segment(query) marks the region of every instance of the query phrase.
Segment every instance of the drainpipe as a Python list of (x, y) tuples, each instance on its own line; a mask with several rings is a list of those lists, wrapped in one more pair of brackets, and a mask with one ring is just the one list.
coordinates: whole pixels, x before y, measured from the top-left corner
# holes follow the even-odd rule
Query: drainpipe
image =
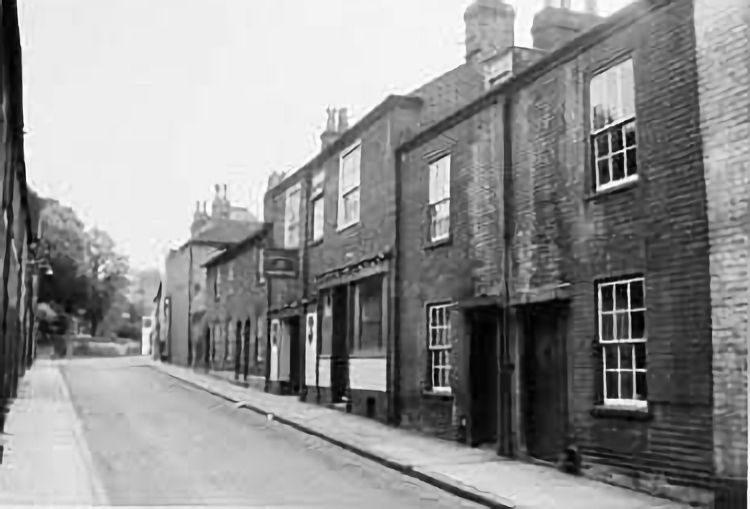
[[(503, 322), (500, 357), (500, 388), (501, 408), (507, 407), (510, 415), (501, 419), (501, 440), (498, 453), (505, 456), (509, 456), (513, 454), (514, 445), (512, 439), (512, 422), (515, 415), (513, 402), (512, 387), (512, 376), (514, 369), (509, 353), (511, 328), (509, 323), (511, 316), (510, 307), (511, 303), (509, 279), (511, 274), (510, 265), (512, 259), (511, 248), (513, 238), (511, 217), (513, 188), (512, 169), (513, 160), (512, 155), (512, 118), (511, 111), (512, 101), (507, 95), (503, 102), (503, 228), (503, 273), (504, 287)], [(507, 389), (507, 394), (503, 394), (503, 389)]]

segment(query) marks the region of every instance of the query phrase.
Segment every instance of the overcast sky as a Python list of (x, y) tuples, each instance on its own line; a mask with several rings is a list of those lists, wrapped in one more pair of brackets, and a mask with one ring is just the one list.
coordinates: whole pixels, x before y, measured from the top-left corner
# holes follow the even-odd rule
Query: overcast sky
[[(404, 93), (463, 62), (463, 12), (470, 0), (25, 0), (19, 2), (23, 50), (27, 165), (30, 182), (39, 192), (73, 206), (85, 222), (107, 230), (136, 267), (154, 266), (163, 270), (165, 251), (186, 239), (196, 200), (211, 200), (213, 183), (228, 183), (232, 200), (247, 206), (253, 188), (263, 187), (271, 170), (291, 170), (315, 155), (328, 106), (349, 107), (354, 121), (390, 93)], [(530, 46), (530, 22), (544, 0), (517, 0), (516, 44)], [(603, 11), (610, 12), (629, 0), (599, 0)]]

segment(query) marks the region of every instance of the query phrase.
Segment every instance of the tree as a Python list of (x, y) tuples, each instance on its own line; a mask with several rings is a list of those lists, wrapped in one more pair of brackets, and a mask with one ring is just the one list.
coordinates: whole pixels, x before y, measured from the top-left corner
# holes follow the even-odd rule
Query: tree
[(114, 242), (106, 232), (97, 228), (92, 228), (85, 233), (85, 265), (89, 286), (88, 301), (85, 314), (91, 325), (92, 333), (98, 333), (99, 325), (114, 304), (121, 305), (123, 295), (129, 282), (127, 278), (128, 262), (125, 257), (116, 252)]
[(88, 285), (85, 268), (85, 251), (86, 239), (83, 222), (79, 219), (74, 210), (53, 200), (47, 200), (41, 212), (40, 245), (40, 253), (46, 257), (53, 271), (54, 277), (41, 277), (39, 292), (39, 302), (57, 303), (68, 314), (86, 306), (88, 299)]

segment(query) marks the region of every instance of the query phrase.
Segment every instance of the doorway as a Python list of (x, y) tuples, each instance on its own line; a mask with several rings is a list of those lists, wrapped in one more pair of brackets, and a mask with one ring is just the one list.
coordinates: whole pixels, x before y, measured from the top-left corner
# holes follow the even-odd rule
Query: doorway
[(565, 339), (565, 321), (562, 307), (557, 302), (526, 306), (523, 313), (524, 352), (523, 357), (523, 376), (525, 401), (524, 424), (527, 450), (530, 456), (544, 461), (555, 462), (563, 449), (567, 418), (567, 369)]
[(499, 329), (499, 310), (493, 307), (475, 309), (468, 312), (468, 317), (470, 332), (470, 354), (469, 359), (471, 414), (469, 434), (470, 446), (475, 447), (485, 444), (494, 444), (497, 440), (498, 404), (498, 369), (497, 348)]
[(300, 346), (300, 319), (297, 315), (286, 320), (287, 336), (285, 339), (289, 341), (289, 353), (290, 357), (289, 374), (289, 389), (292, 394), (299, 394), (301, 387), (301, 383), (304, 378), (304, 370), (303, 366), (304, 360), (304, 346)]
[(332, 403), (341, 403), (347, 395), (348, 381), (348, 335), (349, 325), (348, 316), (349, 307), (348, 288), (346, 284), (332, 289), (332, 314), (333, 324), (331, 362), (331, 393)]

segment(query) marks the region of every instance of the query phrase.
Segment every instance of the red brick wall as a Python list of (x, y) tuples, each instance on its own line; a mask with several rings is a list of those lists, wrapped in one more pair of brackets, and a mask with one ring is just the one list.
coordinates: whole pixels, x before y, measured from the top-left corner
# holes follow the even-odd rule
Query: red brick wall
[(746, 486), (747, 464), (747, 355), (749, 299), (748, 242), (750, 191), (750, 86), (750, 4), (745, 0), (694, 0), (701, 119), (708, 204), (711, 276), (712, 324), (713, 333), (714, 463), (718, 477), (738, 480)]
[[(266, 327), (266, 310), (267, 298), (265, 285), (259, 285), (257, 279), (258, 257), (258, 247), (250, 247), (245, 251), (239, 254), (234, 258), (212, 269), (209, 279), (211, 295), (206, 316), (205, 325), (212, 328), (217, 323), (223, 326), (230, 322), (234, 328), (239, 320), (244, 331), (245, 322), (249, 319), (251, 324), (250, 337), (249, 374), (265, 375)], [(216, 269), (221, 269), (222, 275), (219, 301), (214, 298), (213, 285)], [(230, 344), (230, 363), (227, 369), (234, 369), (233, 355), (235, 344), (234, 329), (231, 329)], [(217, 361), (223, 360), (223, 343), (217, 343)], [(227, 279), (230, 263), (233, 267), (234, 276), (232, 280)], [(255, 358), (256, 341), (260, 354), (260, 361)], [(259, 321), (262, 325), (258, 328)]]
[[(708, 245), (702, 153), (699, 138), (694, 38), (691, 3), (674, 1), (551, 71), (520, 91), (513, 101), (513, 137), (514, 239), (511, 281), (513, 292), (542, 289), (545, 285), (570, 282), (572, 293), (568, 349), (572, 362), (572, 396), (569, 400), (574, 437), (583, 452), (585, 463), (609, 465), (608, 472), (624, 472), (643, 488), (657, 491), (669, 483), (706, 484), (711, 474), (712, 445), (709, 431), (712, 417)], [(599, 278), (640, 273), (646, 276), (649, 406), (653, 421), (634, 422), (612, 417), (593, 417), (591, 411), (597, 399), (598, 349), (592, 347), (596, 337), (595, 281)], [(593, 196), (588, 136), (587, 83), (591, 73), (630, 52), (635, 66), (639, 180), (636, 185), (610, 193)]]
[[(475, 295), (475, 289), (490, 294), (500, 290), (503, 272), (501, 263), (502, 246), (500, 172), (502, 155), (494, 153), (502, 147), (502, 130), (498, 122), (501, 107), (492, 106), (404, 155), (401, 172), (402, 185), (400, 225), (400, 333), (402, 421), (407, 426), (412, 426), (444, 436), (453, 433), (452, 400), (422, 394), (422, 388), (429, 385), (427, 342), (426, 306), (431, 303), (454, 301)], [(449, 242), (435, 245), (429, 241), (428, 191), (430, 162), (447, 153), (451, 155), (451, 229)], [(462, 320), (461, 312), (452, 312), (453, 369), (454, 389), (460, 392), (460, 347), (465, 339), (458, 321)]]

